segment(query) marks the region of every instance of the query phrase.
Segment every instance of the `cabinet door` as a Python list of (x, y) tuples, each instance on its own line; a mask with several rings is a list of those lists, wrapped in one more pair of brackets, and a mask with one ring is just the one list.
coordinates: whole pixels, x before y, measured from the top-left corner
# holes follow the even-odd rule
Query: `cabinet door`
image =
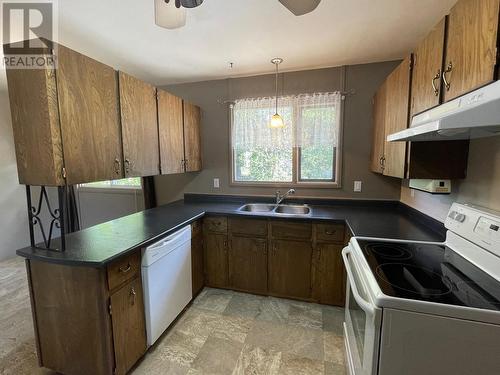
[(230, 286), (236, 289), (251, 292), (263, 294), (267, 293), (267, 239), (263, 239), (235, 236), (231, 236), (230, 242), (229, 263)]
[(450, 13), (448, 25), (448, 36), (446, 45), (445, 72), (445, 78), (449, 84), (444, 93), (444, 100), (447, 101), (466, 93), (493, 80), (497, 58), (497, 35), (499, 19), (499, 6), (500, 0), (459, 0)]
[(319, 303), (343, 306), (345, 302), (345, 273), (341, 253), (344, 245), (327, 243), (318, 243), (317, 246), (318, 265)]
[(405, 59), (389, 76), (386, 81), (386, 99), (387, 101), (385, 119), (384, 152), (383, 175), (404, 178), (406, 158), (406, 142), (386, 142), (387, 136), (405, 129), (408, 127), (411, 63), (411, 56)]
[(201, 142), (200, 133), (201, 113), (200, 108), (188, 102), (184, 101), (184, 146), (185, 154), (186, 172), (200, 171), (202, 167), (201, 152)]
[(440, 104), (441, 79), (445, 37), (445, 19), (443, 19), (428, 35), (417, 47), (414, 53), (414, 59), (412, 75), (411, 98), (411, 117), (430, 108)]
[(118, 102), (118, 92), (117, 75), (114, 69), (99, 62), (63, 46), (58, 46), (58, 61), (57, 78), (60, 118), (63, 143), (63, 149), (67, 178), (67, 183), (71, 185), (79, 183), (104, 180), (118, 179), (123, 177), (122, 154)]
[(204, 235), (204, 259), (205, 267), (206, 285), (213, 287), (229, 287), (228, 272), (228, 235), (208, 233)]
[(304, 299), (311, 299), (311, 276), (312, 254), (312, 245), (310, 241), (274, 240), (271, 243), (271, 248), (269, 254), (268, 279), (269, 293), (280, 296)]
[(29, 185), (64, 185), (65, 183), (62, 172), (63, 165), (62, 144), (59, 122), (56, 82), (54, 70), (35, 69), (31, 70), (25, 69), (6, 69), (13, 132), (15, 144), (19, 183)]
[(111, 295), (111, 308), (116, 370), (116, 374), (125, 374), (137, 361), (146, 352), (146, 337), (143, 298), (141, 279), (139, 276)]
[(191, 248), (192, 262), (192, 289), (193, 297), (197, 295), (204, 287), (204, 277), (203, 254), (203, 238), (201, 232), (192, 238)]
[(371, 157), (371, 171), (378, 173), (383, 173), (383, 163), (385, 139), (385, 123), (386, 101), (386, 83), (384, 82), (375, 95), (373, 101), (373, 135)]
[(157, 175), (159, 174), (159, 147), (157, 118), (156, 95), (156, 91), (155, 87), (125, 73), (119, 71), (120, 104), (124, 165), (125, 177), (135, 177)]
[(184, 172), (184, 146), (183, 123), (183, 110), (182, 99), (162, 90), (158, 89), (157, 93), (158, 97), (158, 118), (161, 164), (161, 174), (172, 174)]

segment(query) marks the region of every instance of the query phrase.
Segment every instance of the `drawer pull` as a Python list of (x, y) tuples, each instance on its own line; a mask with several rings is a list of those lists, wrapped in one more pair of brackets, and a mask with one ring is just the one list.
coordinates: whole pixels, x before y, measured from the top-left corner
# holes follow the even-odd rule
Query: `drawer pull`
[(119, 272), (121, 273), (125, 273), (124, 274), (129, 272), (131, 269), (131, 267), (130, 262), (127, 266), (127, 267), (124, 268), (123, 266), (119, 268)]
[(336, 230), (330, 231), (327, 230), (326, 232), (325, 230), (325, 234), (328, 235), (334, 235), (336, 232)]

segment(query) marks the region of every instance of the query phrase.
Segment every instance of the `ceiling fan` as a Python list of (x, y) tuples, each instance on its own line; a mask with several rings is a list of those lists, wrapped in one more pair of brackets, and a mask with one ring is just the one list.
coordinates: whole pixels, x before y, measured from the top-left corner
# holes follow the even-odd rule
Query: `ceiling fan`
[[(155, 0), (155, 22), (158, 26), (169, 29), (175, 29), (184, 26), (186, 22), (186, 10), (197, 7), (202, 4), (204, 0)], [(300, 16), (312, 12), (319, 4), (322, 0), (278, 0), (280, 3), (296, 16)]]

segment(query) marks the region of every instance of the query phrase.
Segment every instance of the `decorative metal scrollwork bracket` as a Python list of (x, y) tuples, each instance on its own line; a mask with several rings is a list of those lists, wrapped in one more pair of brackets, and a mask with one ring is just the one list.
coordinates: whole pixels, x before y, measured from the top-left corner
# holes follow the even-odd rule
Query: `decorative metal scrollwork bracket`
[[(26, 185), (26, 191), (28, 210), (28, 214), (31, 246), (40, 249), (56, 251), (65, 251), (65, 217), (64, 219), (66, 196), (66, 186), (58, 187), (58, 207), (53, 209), (45, 186), (40, 186), (40, 192), (37, 205), (35, 207), (32, 203), (31, 190), (31, 186)], [(60, 240), (56, 246), (51, 247), (53, 243), (54, 228), (60, 229)], [(38, 228), (43, 241), (37, 244), (35, 238), (35, 228)], [(47, 217), (42, 217), (42, 209), (46, 205)]]

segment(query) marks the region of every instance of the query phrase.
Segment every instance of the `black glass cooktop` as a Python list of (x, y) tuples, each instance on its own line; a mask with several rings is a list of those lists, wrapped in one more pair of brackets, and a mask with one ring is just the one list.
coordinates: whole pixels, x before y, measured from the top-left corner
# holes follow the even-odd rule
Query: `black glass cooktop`
[(500, 311), (500, 283), (489, 275), (446, 246), (412, 243), (395, 243), (364, 240), (357, 240), (383, 293), (389, 296), (462, 306), (494, 310)]

